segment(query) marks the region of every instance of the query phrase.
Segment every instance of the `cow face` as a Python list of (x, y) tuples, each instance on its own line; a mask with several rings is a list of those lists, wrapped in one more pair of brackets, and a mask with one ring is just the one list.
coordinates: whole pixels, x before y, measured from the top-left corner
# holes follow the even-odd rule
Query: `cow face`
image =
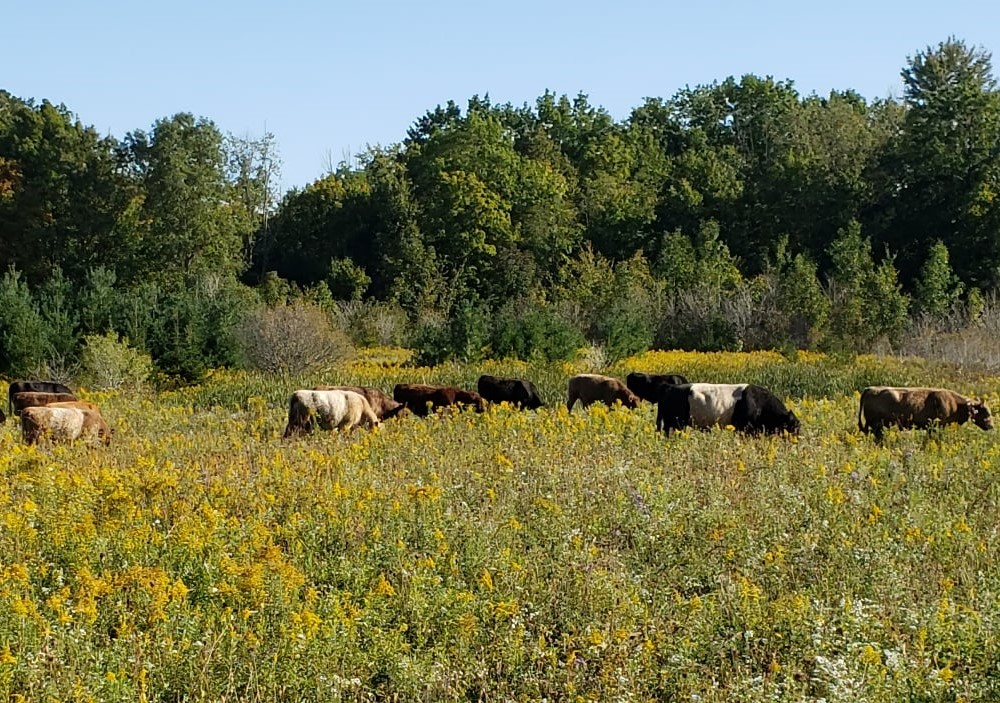
[(784, 430), (793, 435), (798, 435), (800, 430), (800, 422), (793, 411), (789, 410), (785, 419)]
[(980, 401), (969, 401), (969, 407), (970, 417), (974, 424), (984, 430), (989, 430), (993, 429), (993, 422), (991, 413), (988, 407)]

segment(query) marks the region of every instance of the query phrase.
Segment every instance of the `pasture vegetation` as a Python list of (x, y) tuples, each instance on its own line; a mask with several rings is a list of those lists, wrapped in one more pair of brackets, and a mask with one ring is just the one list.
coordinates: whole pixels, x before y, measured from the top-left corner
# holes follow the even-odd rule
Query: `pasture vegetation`
[[(116, 435), (110, 450), (73, 446), (25, 447), (11, 421), (0, 432), (0, 698), (35, 700), (598, 700), (609, 701), (984, 700), (1000, 696), (1000, 581), (998, 553), (1000, 449), (995, 436), (972, 427), (889, 434), (880, 445), (856, 431), (858, 389), (872, 383), (948, 385), (1000, 406), (1000, 380), (918, 362), (864, 357), (849, 363), (819, 355), (652, 353), (625, 360), (609, 370), (620, 378), (631, 369), (682, 373), (697, 380), (759, 382), (785, 396), (804, 424), (801, 438), (745, 438), (727, 430), (655, 434), (652, 405), (633, 412), (596, 406), (569, 414), (561, 403), (568, 374), (588, 370), (580, 363), (533, 365), (510, 361), (409, 369), (390, 357), (346, 363), (334, 377), (288, 379), (221, 372), (195, 387), (165, 393), (83, 393), (103, 406)], [(323, 381), (391, 387), (396, 381), (442, 381), (472, 387), (480, 372), (533, 377), (550, 407), (529, 414), (498, 406), (486, 412), (389, 421), (378, 432), (323, 433), (281, 442), (287, 395), (296, 388)]]

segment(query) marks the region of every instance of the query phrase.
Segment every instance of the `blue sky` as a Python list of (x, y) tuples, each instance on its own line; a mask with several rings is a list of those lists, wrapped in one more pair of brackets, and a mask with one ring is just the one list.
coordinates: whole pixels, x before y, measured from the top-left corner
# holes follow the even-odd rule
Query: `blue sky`
[(763, 0), (759, 2), (617, 2), (521, 0), (493, 3), (428, 0), (421, 2), (366, 2), (179, 0), (163, 3), (0, 0), (5, 52), (0, 87), (21, 98), (63, 103), (85, 123), (118, 137), (181, 111), (212, 119), (221, 131), (257, 137), (270, 130), (278, 142), (284, 187), (302, 187), (325, 174), (327, 167), (371, 144), (401, 142), (408, 127), (426, 111), (451, 99), (463, 106), (471, 95), (488, 93), (494, 102), (531, 103), (546, 90), (572, 96), (582, 92), (620, 121), (647, 96), (670, 98), (678, 89), (750, 73), (792, 80), (801, 94), (851, 88), (868, 98), (902, 95), (900, 72), (910, 55), (953, 36), (992, 52), (1000, 51), (1000, 2), (959, 0), (948, 2)]

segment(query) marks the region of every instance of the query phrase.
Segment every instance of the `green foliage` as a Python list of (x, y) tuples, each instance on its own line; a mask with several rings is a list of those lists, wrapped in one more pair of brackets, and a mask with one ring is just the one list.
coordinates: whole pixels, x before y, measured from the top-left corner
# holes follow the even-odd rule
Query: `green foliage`
[(48, 332), (29, 287), (19, 272), (11, 267), (0, 279), (0, 366), (16, 376), (27, 376), (45, 360), (49, 351)]
[(580, 331), (551, 305), (525, 299), (517, 299), (503, 306), (494, 317), (490, 344), (492, 357), (498, 359), (512, 358), (524, 360), (542, 359), (548, 361), (568, 360), (574, 358), (578, 349), (586, 342)]
[(88, 335), (84, 336), (80, 367), (80, 379), (83, 384), (100, 390), (115, 389), (135, 389), (144, 385), (153, 373), (153, 362), (150, 356), (130, 346), (128, 338), (121, 338), (112, 331), (103, 335)]
[(813, 348), (823, 336), (830, 311), (830, 304), (817, 277), (817, 267), (810, 259), (798, 253), (780, 273), (778, 288), (778, 307), (787, 316), (789, 341), (799, 348)]
[(360, 300), (371, 283), (371, 279), (364, 270), (350, 259), (340, 258), (331, 261), (326, 281), (330, 292), (335, 299), (344, 300)]
[(61, 269), (57, 266), (38, 290), (39, 311), (47, 336), (49, 358), (67, 360), (75, 358), (79, 341), (78, 336), (78, 317), (76, 308), (73, 304), (73, 290), (71, 282), (65, 278)]
[(885, 337), (891, 342), (896, 341), (906, 324), (909, 299), (902, 291), (892, 259), (888, 257), (876, 266), (872, 259), (870, 240), (862, 237), (860, 224), (853, 220), (830, 245), (829, 253), (832, 263), (832, 271), (830, 281), (831, 297), (830, 336), (828, 342), (832, 347), (848, 351), (866, 350), (878, 339)]
[(943, 318), (956, 304), (964, 291), (964, 287), (951, 268), (948, 249), (941, 241), (937, 241), (931, 247), (915, 284), (914, 297), (915, 311), (935, 319)]

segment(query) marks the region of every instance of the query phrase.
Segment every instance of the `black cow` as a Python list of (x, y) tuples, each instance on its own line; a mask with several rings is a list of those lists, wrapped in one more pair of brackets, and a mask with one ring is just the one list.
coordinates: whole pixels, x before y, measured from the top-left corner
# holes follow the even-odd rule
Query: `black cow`
[(657, 403), (664, 386), (670, 386), (686, 384), (690, 382), (683, 376), (678, 374), (651, 374), (632, 372), (626, 378), (626, 385), (633, 393), (642, 399), (652, 403)]
[(658, 404), (656, 427), (668, 433), (672, 430), (691, 426), (706, 429), (715, 426), (731, 425), (737, 430), (746, 434), (777, 433), (784, 431), (797, 435), (799, 429), (799, 421), (772, 392), (763, 387), (749, 384), (711, 384), (698, 383), (663, 387)]
[(531, 381), (511, 378), (501, 378), (490, 375), (483, 375), (478, 378), (477, 389), (479, 394), (486, 400), (492, 403), (509, 402), (522, 409), (537, 409), (544, 405), (535, 386)]
[(793, 412), (771, 391), (761, 386), (752, 384), (747, 386), (740, 401), (736, 405), (733, 416), (733, 427), (747, 434), (779, 434), (784, 431), (794, 435), (799, 435), (800, 422)]
[(15, 394), (23, 392), (59, 393), (72, 394), (72, 390), (67, 386), (58, 382), (30, 380), (32, 381), (16, 381), (11, 383), (8, 390), (8, 413), (14, 413), (13, 399)]

